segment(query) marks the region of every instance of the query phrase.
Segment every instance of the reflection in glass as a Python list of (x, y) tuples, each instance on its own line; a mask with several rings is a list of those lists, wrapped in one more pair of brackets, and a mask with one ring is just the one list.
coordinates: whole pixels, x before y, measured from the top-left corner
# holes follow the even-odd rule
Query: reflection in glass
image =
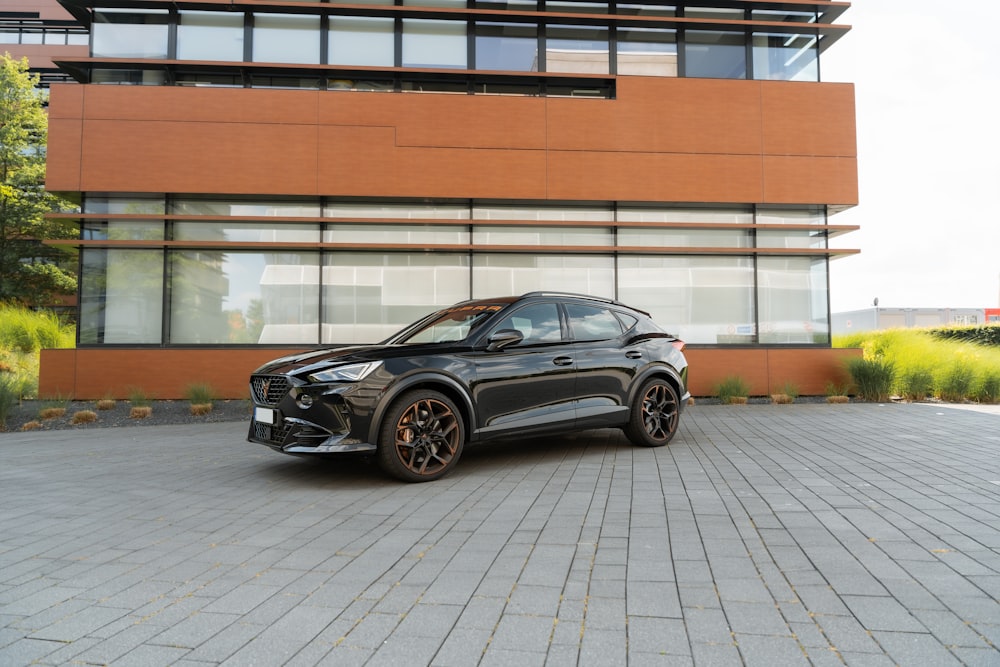
[(285, 223), (278, 225), (271, 223), (250, 223), (235, 221), (205, 222), (207, 221), (189, 222), (173, 222), (173, 239), (187, 241), (263, 242), (281, 243), (285, 242), (314, 243), (320, 241), (319, 224), (299, 224)]
[(790, 209), (782, 208), (758, 208), (756, 215), (756, 222), (760, 224), (814, 224), (821, 225), (826, 223), (825, 211), (821, 208)]
[(675, 77), (678, 73), (677, 59), (676, 30), (622, 27), (617, 32), (617, 73), (624, 75), (661, 76)]
[(826, 230), (806, 231), (757, 230), (757, 247), (764, 248), (824, 249), (827, 247), (827, 235)]
[(536, 24), (506, 23), (491, 23), (481, 22), (476, 24), (476, 60), (475, 69), (484, 70), (525, 71), (538, 71), (537, 59), (538, 47), (537, 28)]
[(163, 279), (163, 251), (142, 249), (103, 249), (83, 248), (81, 266), (79, 337), (81, 344), (157, 344), (161, 342)]
[(561, 25), (551, 25), (547, 28), (545, 72), (587, 73), (607, 74), (610, 70), (609, 60), (608, 31), (607, 26)]
[(163, 215), (165, 211), (165, 204), (163, 196), (157, 197), (103, 196), (87, 194), (82, 212), (90, 214), (128, 214), (137, 215), (142, 214)]
[(179, 24), (177, 30), (177, 58), (191, 60), (208, 60), (239, 62), (244, 60), (244, 15), (239, 12), (182, 11), (179, 16)]
[(749, 224), (753, 222), (753, 212), (748, 208), (724, 208), (690, 207), (665, 208), (649, 206), (621, 205), (618, 210), (617, 220), (624, 222), (653, 222), (676, 223), (682, 222), (699, 223), (720, 223)]
[(737, 32), (687, 30), (685, 34), (685, 54), (686, 60), (685, 77), (742, 79), (746, 78), (746, 48), (744, 34)]
[(198, 215), (211, 215), (241, 217), (319, 217), (319, 204), (315, 201), (266, 201), (233, 199), (229, 200), (191, 197), (172, 199), (171, 212), (175, 214)]
[(631, 228), (623, 227), (618, 230), (618, 245), (640, 247), (712, 247), (745, 248), (752, 247), (753, 239), (749, 231), (741, 229), (695, 229), (673, 228)]
[(746, 257), (690, 257), (622, 256), (619, 260), (619, 300), (650, 312), (659, 325), (690, 344), (746, 344), (755, 342), (753, 259)]
[(818, 39), (814, 36), (804, 35), (753, 33), (753, 70), (755, 79), (810, 81), (819, 81), (818, 54)]
[(758, 300), (760, 312), (760, 343), (812, 344), (816, 343), (827, 344), (830, 340), (828, 314), (827, 269), (829, 261), (825, 258), (793, 257), (759, 257), (758, 262)]
[(361, 224), (355, 225), (338, 223), (327, 227), (323, 234), (323, 242), (361, 244), (428, 244), (437, 245), (460, 244), (464, 245), (469, 243), (469, 229), (463, 225), (430, 225), (408, 224), (393, 225), (379, 224)]
[(279, 14), (261, 14), (254, 15), (253, 44), (253, 61), (258, 62), (292, 63), (303, 64), (316, 64), (320, 62), (319, 51), (320, 17), (315, 15)]
[(170, 342), (176, 344), (308, 344), (318, 342), (319, 279), (319, 252), (258, 253), (250, 252), (173, 251), (169, 254), (171, 274)]
[(549, 227), (527, 226), (484, 226), (474, 227), (473, 243), (477, 245), (556, 246), (610, 246), (614, 242), (610, 228), (598, 227)]
[(452, 204), (390, 203), (367, 203), (333, 202), (326, 205), (323, 212), (324, 217), (343, 218), (388, 218), (411, 219), (469, 219), (469, 213), (468, 205)]
[(500, 295), (514, 295), (539, 290), (561, 291), (583, 293), (612, 298), (614, 294), (614, 258), (609, 255), (570, 256), (544, 255), (500, 254), (480, 253), (473, 256), (473, 298), (484, 298)]
[(355, 253), (340, 252), (325, 256), (323, 270), (323, 343), (372, 343), (382, 341), (403, 327), (434, 310), (469, 298), (469, 263), (467, 254), (425, 253)]

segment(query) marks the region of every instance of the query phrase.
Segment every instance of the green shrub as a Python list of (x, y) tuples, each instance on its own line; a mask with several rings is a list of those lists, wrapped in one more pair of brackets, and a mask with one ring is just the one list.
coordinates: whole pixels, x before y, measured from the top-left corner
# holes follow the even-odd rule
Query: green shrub
[(722, 402), (728, 404), (740, 402), (735, 399), (748, 397), (750, 389), (748, 383), (738, 376), (733, 375), (725, 378), (717, 385), (716, 393)]
[(140, 387), (127, 387), (126, 390), (128, 396), (128, 400), (133, 407), (151, 407), (152, 397)]
[(900, 375), (899, 382), (899, 386), (900, 394), (906, 399), (912, 401), (922, 401), (932, 394), (934, 389), (934, 378), (932, 370), (926, 367), (917, 367), (905, 371)]
[(1000, 371), (986, 371), (982, 378), (976, 393), (977, 400), (984, 403), (995, 403), (1000, 402)]
[(846, 384), (839, 384), (832, 381), (826, 382), (825, 391), (825, 395), (829, 397), (836, 396), (850, 396), (850, 386)]
[(790, 397), (790, 398), (794, 399), (799, 397), (799, 389), (797, 385), (787, 380), (782, 386), (779, 392), (780, 393)]
[(889, 400), (895, 378), (895, 366), (892, 361), (882, 358), (856, 358), (849, 361), (848, 368), (854, 384), (857, 388), (857, 395), (864, 400), (882, 402)]
[(975, 370), (971, 365), (963, 361), (959, 360), (944, 370), (938, 382), (938, 395), (942, 400), (952, 402), (961, 402), (972, 396), (975, 379)]
[(33, 311), (23, 307), (0, 303), (0, 347), (26, 353), (35, 352), (43, 348), (60, 348), (73, 347), (75, 334), (73, 326), (64, 324), (57, 315), (50, 311)]
[(207, 383), (192, 383), (186, 387), (184, 393), (185, 397), (192, 405), (199, 405), (210, 404), (214, 399), (216, 393), (212, 386)]
[(7, 373), (0, 374), (0, 430), (6, 429), (6, 422), (13, 410), (19, 403), (21, 399), (22, 386), (18, 378)]

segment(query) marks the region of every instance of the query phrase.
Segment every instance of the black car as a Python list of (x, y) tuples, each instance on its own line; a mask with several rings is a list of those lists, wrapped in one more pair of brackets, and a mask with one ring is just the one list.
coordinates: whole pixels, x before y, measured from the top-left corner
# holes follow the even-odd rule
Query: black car
[(515, 435), (528, 435), (605, 427), (620, 427), (634, 444), (652, 447), (666, 445), (674, 435), (689, 394), (686, 387), (687, 363), (682, 353), (683, 342), (659, 328), (646, 313), (609, 299), (561, 293), (533, 292), (522, 296), (467, 301), (431, 314), (379, 344), (325, 349), (279, 358), (255, 370), (249, 383), (255, 408), (247, 439), (287, 454), (316, 455), (360, 451), (375, 452), (383, 470), (403, 480), (415, 482), (438, 479), (455, 467), (466, 442)]

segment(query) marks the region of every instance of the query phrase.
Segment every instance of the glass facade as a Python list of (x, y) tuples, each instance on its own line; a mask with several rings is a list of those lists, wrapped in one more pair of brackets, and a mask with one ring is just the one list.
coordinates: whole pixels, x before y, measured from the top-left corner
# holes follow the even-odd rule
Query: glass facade
[(456, 202), (185, 197), (134, 197), (89, 196), (82, 210), (90, 215), (83, 225), (80, 344), (183, 345), (285, 344), (294, 345), (367, 343), (378, 341), (431, 310), (467, 299), (544, 290), (579, 292), (620, 299), (652, 313), (657, 321), (690, 344), (829, 344), (826, 255), (828, 228), (823, 207), (661, 206), (623, 202), (592, 204), (548, 202)]
[[(541, 290), (580, 292), (620, 299), (650, 312), (660, 323), (692, 345), (828, 345), (828, 225), (825, 207), (631, 202), (484, 201), (250, 197), (219, 195), (141, 196), (85, 193), (81, 228), (80, 345), (302, 345), (376, 342), (430, 310), (466, 299)], [(512, 0), (360, 0), (347, 6), (317, 1), (307, 6), (235, 4), (226, 8), (184, 2), (165, 8), (111, 6), (94, 8), (88, 81), (96, 83), (614, 97), (616, 76), (818, 81), (820, 44), (836, 32), (821, 8), (729, 2), (723, 7), (677, 4)]]
[[(526, 89), (524, 81), (505, 83), (501, 79), (519, 72), (818, 81), (822, 18), (817, 11), (595, 2), (490, 2), (475, 0), (406, 0), (392, 16), (385, 11), (389, 0), (364, 0), (348, 12), (317, 2), (312, 13), (286, 13), (235, 6), (215, 12), (208, 6), (169, 9), (100, 7), (93, 10), (93, 58), (134, 58), (225, 63), (233, 68), (243, 63), (326, 66), (332, 69), (307, 80), (258, 73), (236, 78), (172, 63), (170, 77), (154, 66), (132, 72), (117, 64), (111, 67), (94, 66), (87, 74), (88, 82), (154, 85), (234, 85), (365, 90), (445, 91), (470, 93), (571, 95), (580, 85), (551, 83)], [(406, 72), (390, 73), (387, 82), (350, 72), (338, 75), (336, 68), (354, 67), (476, 71), (493, 73), (482, 82), (448, 81), (440, 75), (421, 80)], [(475, 16), (461, 16), (464, 8), (476, 9)], [(594, 85), (600, 96), (610, 95), (599, 86)]]

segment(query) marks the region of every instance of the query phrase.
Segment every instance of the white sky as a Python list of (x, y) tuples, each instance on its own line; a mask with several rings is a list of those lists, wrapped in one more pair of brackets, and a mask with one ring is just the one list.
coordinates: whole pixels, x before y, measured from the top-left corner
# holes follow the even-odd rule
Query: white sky
[(861, 254), (831, 261), (831, 312), (869, 308), (876, 296), (883, 307), (1000, 307), (1000, 42), (995, 31), (1000, 24), (1000, 0), (853, 0), (852, 6), (837, 22), (854, 28), (821, 57), (821, 79), (855, 82), (858, 141), (860, 205), (832, 217), (830, 223), (860, 225), (862, 230), (837, 237), (830, 245), (842, 248), (860, 248)]

